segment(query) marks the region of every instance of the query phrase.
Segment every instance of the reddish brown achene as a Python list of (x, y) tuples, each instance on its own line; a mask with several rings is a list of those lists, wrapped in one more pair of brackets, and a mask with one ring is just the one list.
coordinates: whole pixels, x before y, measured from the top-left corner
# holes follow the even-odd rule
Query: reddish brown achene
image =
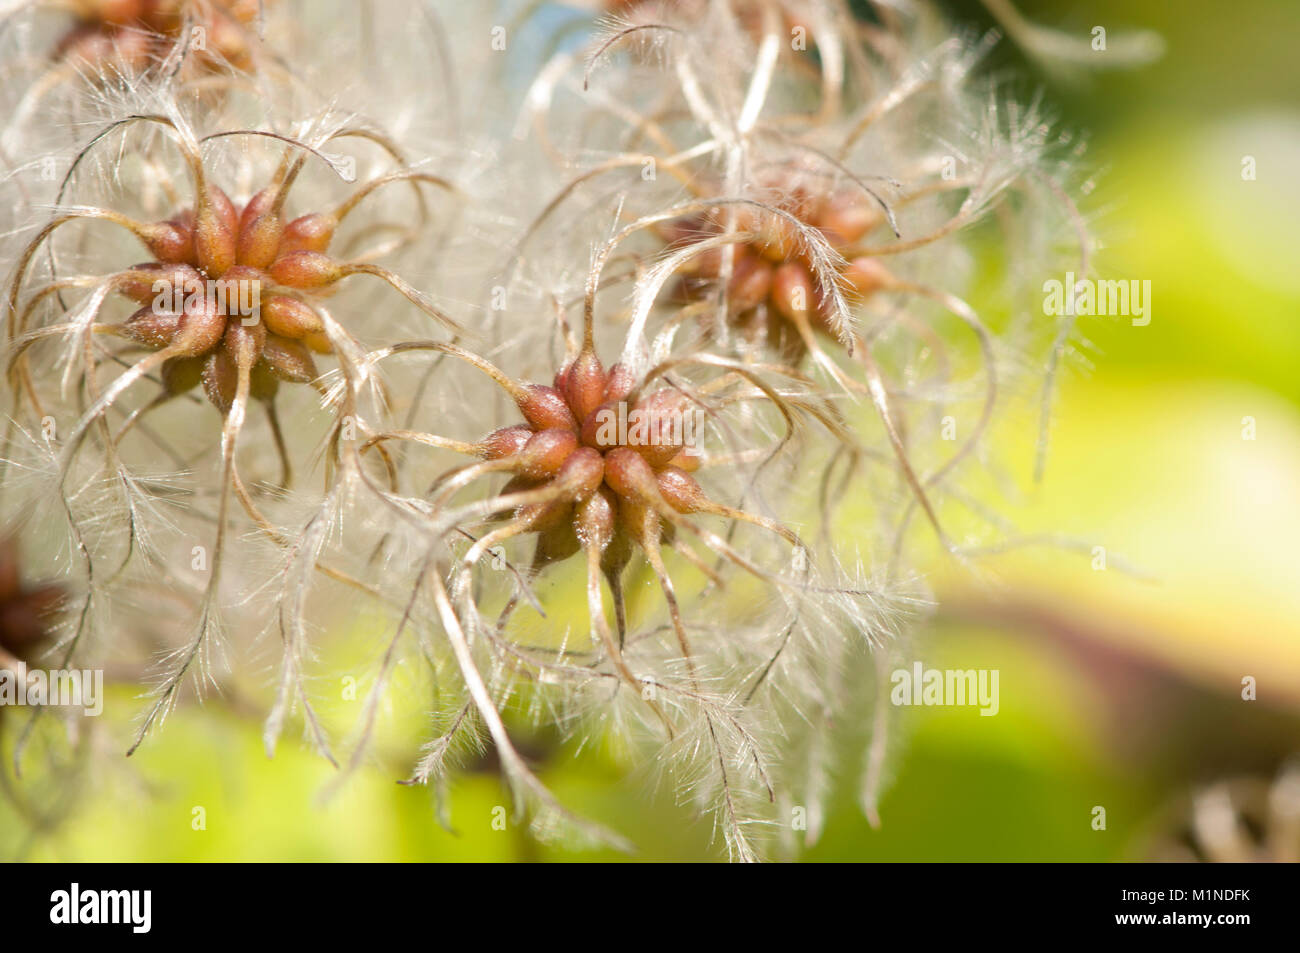
[(202, 46), (191, 43), (194, 61), (209, 69), (223, 63), (241, 71), (251, 67), (251, 44), (248, 32), (258, 16), (259, 0), (80, 0), (69, 4), (78, 21), (59, 42), (55, 55), (61, 60), (85, 62), (97, 67), (120, 65), (137, 71), (151, 66), (179, 39), (185, 26), (202, 29)]
[[(658, 230), (671, 247), (684, 247), (727, 233), (726, 215), (734, 215), (733, 231), (752, 233), (758, 237), (734, 246), (728, 285), (728, 320), (744, 337), (794, 363), (802, 359), (810, 348), (813, 332), (833, 335), (826, 292), (817, 281), (806, 243), (789, 221), (744, 207), (740, 210), (718, 209), (662, 225)], [(809, 227), (815, 228), (835, 251), (852, 255), (854, 246), (887, 218), (868, 194), (841, 189), (833, 191), (800, 185), (773, 201), (772, 207), (790, 214)], [(679, 284), (679, 296), (688, 301), (707, 300), (722, 274), (726, 248), (711, 248), (688, 261)], [(858, 301), (889, 285), (890, 273), (871, 256), (851, 256), (838, 273), (844, 288)]]

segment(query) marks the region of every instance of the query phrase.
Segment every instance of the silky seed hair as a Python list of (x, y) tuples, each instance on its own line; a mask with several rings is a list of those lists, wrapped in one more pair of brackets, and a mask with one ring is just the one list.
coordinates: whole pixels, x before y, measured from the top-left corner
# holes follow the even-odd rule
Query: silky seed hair
[[(1054, 378), (1074, 339), (1068, 318), (1056, 327), (1023, 309), (996, 317), (1000, 333), (960, 295), (972, 270), (972, 237), (996, 230), (1010, 268), (1007, 301), (1037, 301), (1032, 281), (1057, 264), (1088, 273), (1093, 241), (1070, 189), (1078, 145), (1068, 133), (1055, 133), (1036, 105), (1021, 109), (997, 88), (969, 78), (995, 37), (955, 37), (924, 16), (903, 19), (881, 12), (882, 25), (839, 35), (855, 66), (851, 76), (831, 69), (840, 86), (856, 89), (833, 110), (801, 111), (776, 79), (784, 45), (777, 18), (756, 32), (747, 4), (663, 8), (648, 4), (617, 20), (582, 54), (560, 54), (528, 99), (529, 124), (545, 151), (560, 135), (549, 123), (562, 97), (587, 95), (583, 109), (593, 120), (579, 125), (566, 154), (581, 157), (577, 168), (528, 228), (531, 254), (551, 233), (612, 209), (660, 241), (663, 272), (640, 267), (662, 290), (675, 326), (698, 327), (736, 353), (765, 352), (814, 366), (827, 384), (873, 407), (883, 441), (911, 498), (894, 530), (900, 540), (919, 516), (950, 552), (960, 547), (941, 525), (932, 495), (945, 493), (980, 451), (998, 406), (1039, 387), (1045, 352), (1048, 375), (1040, 390), (1040, 446), (1035, 473), (1042, 476)], [(707, 20), (711, 31), (731, 35), (742, 56), (719, 55), (691, 31)], [(949, 418), (967, 423), (956, 449), (937, 440), (937, 424)], [(1038, 249), (1059, 250), (1064, 240), (1070, 249), (1049, 266)], [(630, 61), (629, 78), (609, 65), (620, 55)], [(652, 260), (643, 243), (620, 256)], [(815, 75), (803, 77), (805, 90), (818, 89)], [(1021, 221), (1037, 223), (1031, 240)], [(694, 337), (673, 331), (690, 348)]]
[[(400, 146), (358, 117), (320, 115), (285, 133), (256, 129), (196, 130), (169, 86), (151, 87), (148, 107), (105, 123), (74, 156), (55, 209), (22, 249), (7, 289), (11, 348), (8, 366), (13, 412), (7, 443), (23, 447), (19, 432), (45, 430), (46, 446), (55, 445), (53, 480), (43, 491), (60, 499), (81, 565), (87, 605), (129, 566), (138, 545), (174, 521), (159, 514), (160, 504), (184, 502), (194, 536), (172, 534), (194, 559), (165, 559), (205, 574), (194, 639), (176, 649), (140, 735), (169, 708), (184, 675), (204, 668), (220, 632), (221, 576), (232, 508), (237, 506), (264, 540), (283, 550), (291, 545), (263, 510), (292, 488), (295, 470), (310, 469), (323, 450), (327, 482), (333, 445), (367, 429), (359, 407), (346, 414), (331, 402), (316, 364), (318, 356), (352, 361), (366, 349), (358, 334), (398, 335), (409, 306), (435, 329), (457, 325), (423, 293), (381, 262), (427, 232), (433, 218), (426, 192), (454, 193), (447, 179), (408, 166)], [(320, 417), (320, 404), (333, 425), (315, 428), (320, 449), (293, 447), (278, 409), (282, 386), (315, 391), (293, 411)], [(160, 448), (188, 475), (181, 498), (168, 494), (166, 482), (135, 469), (135, 461), (157, 460)], [(361, 278), (393, 293), (378, 322), (369, 298), (334, 294)], [(164, 412), (172, 430), (182, 420), (185, 436), (206, 435), (174, 446), (151, 425)], [(62, 240), (68, 229), (98, 224), (108, 234)], [(388, 219), (396, 189), (413, 191), (401, 215)], [(246, 483), (251, 457), (278, 460), (275, 476), (258, 467)], [(108, 318), (122, 297), (138, 308), (120, 321)], [(345, 157), (349, 168), (387, 167), (363, 177), (339, 174)], [(89, 527), (118, 521), (122, 527), (92, 541)], [(109, 199), (102, 205), (71, 199), (98, 190)], [(203, 471), (214, 452), (220, 461), (214, 482)], [(245, 428), (256, 404), (266, 419)], [(236, 163), (218, 162), (219, 151), (236, 151)], [(353, 144), (351, 157), (325, 152)], [(99, 164), (102, 153), (117, 149), (112, 163)], [(158, 565), (161, 553), (144, 551), (145, 559)]]
[[(966, 507), (1005, 546), (1015, 533), (965, 488), (967, 474), (988, 466), (986, 434), (1029, 383), (1047, 420), (1054, 382), (1077, 331), (1007, 305), (1060, 260), (1087, 274), (1093, 242), (1081, 208), (1077, 141), (979, 73), (993, 38), (961, 34), (925, 3), (872, 4), (865, 20), (841, 2), (618, 2), (552, 27), (531, 4), (473, 11), (382, 1), (308, 4), (262, 3), (231, 46), (192, 56), (183, 27), (95, 27), (149, 48), (136, 62), (112, 50), (71, 70), (28, 29), (3, 35), (36, 58), (13, 93), (25, 105), (4, 129), (6, 236), (7, 419), (0, 490), (7, 507), (61, 514), (65, 596), (58, 644), (65, 660), (114, 658), (153, 692), (124, 748), (133, 750), (175, 705), (211, 688), (250, 690), (264, 700), (267, 753), (292, 731), (339, 768), (327, 795), (372, 761), (402, 713), (418, 712), (427, 728), (400, 777), (432, 788), (441, 821), (455, 765), (489, 748), (537, 837), (632, 848), (621, 833), (575, 813), (541, 782), (523, 739), (538, 731), (579, 751), (607, 746), (637, 779), (705, 812), (733, 860), (794, 856), (821, 835), (828, 798), (847, 782), (874, 825), (897, 737), (882, 685), (930, 602), (910, 544), (922, 536), (967, 562), (989, 549), (948, 529), (953, 507)], [(369, 658), (356, 719), (340, 720), (324, 693), (339, 648)], [(229, 306), (154, 292), (235, 278), (260, 289), (256, 320)], [(989, 315), (967, 301), (982, 242), (1006, 259), (1004, 301)], [(42, 153), (57, 156), (52, 182), (36, 177)], [(963, 421), (957, 444), (939, 437), (947, 418)], [(194, 3), (189, 25), (226, 8)], [(618, 427), (639, 411), (653, 421), (637, 432)], [(702, 422), (689, 442), (674, 425)]]

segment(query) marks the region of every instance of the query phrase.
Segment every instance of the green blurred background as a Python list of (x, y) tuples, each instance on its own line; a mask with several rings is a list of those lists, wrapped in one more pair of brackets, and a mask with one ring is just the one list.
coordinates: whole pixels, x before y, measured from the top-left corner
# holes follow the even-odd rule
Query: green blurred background
[[(1152, 281), (1152, 322), (1135, 328), (1125, 318), (1086, 321), (1094, 369), (1071, 368), (1062, 378), (1046, 480), (1037, 488), (1026, 478), (1014, 517), (1021, 528), (1096, 540), (1115, 556), (1107, 571), (1094, 571), (1087, 557), (1032, 548), (996, 558), (979, 579), (935, 566), (941, 611), (916, 648), (928, 667), (1000, 669), (1002, 710), (991, 719), (970, 708), (902, 708), (880, 830), (862, 820), (849, 784), (837, 799), (811, 860), (1123, 860), (1156, 854), (1184, 798), (1214, 780), (1242, 775), (1269, 779), (1300, 744), (1300, 248), (1300, 76), (1294, 46), (1300, 15), (1295, 0), (1253, 0), (1226, 6), (1213, 0), (1027, 0), (1018, 6), (1030, 20), (1087, 38), (1093, 26), (1155, 30), (1167, 44), (1163, 58), (1143, 68), (1058, 77), (1004, 41), (992, 65), (1019, 71), (1070, 125), (1090, 133), (1088, 161), (1098, 168), (1100, 276)], [(535, 843), (518, 830), (497, 831), (487, 822), (494, 806), (509, 804), (489, 758), (456, 777), (450, 792), (454, 834), (437, 825), (430, 790), (399, 786), (405, 751), (363, 770), (335, 798), (321, 799), (333, 770), (292, 740), (270, 761), (261, 750), (259, 712), (186, 706), (126, 765), (116, 749), (97, 759), (79, 810), (54, 831), (34, 836), (0, 803), (0, 855), (47, 860), (491, 860), (604, 858)], [(628, 834), (650, 860), (719, 858), (709, 827), (665, 792), (654, 801), (613, 752), (586, 752), (579, 760), (535, 738), (542, 776), (567, 804)], [(1022, 425), (1003, 436), (1005, 455), (1032, 470), (1034, 427)], [(994, 22), (979, 3), (953, 3), (954, 16), (983, 29)], [(1258, 700), (1241, 701), (1241, 679), (1258, 679)], [(1129, 577), (1115, 568), (1121, 555), (1151, 577)], [(1257, 179), (1242, 180), (1242, 157), (1255, 157)], [(1093, 807), (1106, 808), (1106, 830), (1093, 830)], [(206, 830), (192, 829), (194, 807), (205, 810)], [(1254, 418), (1255, 440), (1243, 439), (1243, 418)], [(357, 666), (375, 647), (357, 647)]]

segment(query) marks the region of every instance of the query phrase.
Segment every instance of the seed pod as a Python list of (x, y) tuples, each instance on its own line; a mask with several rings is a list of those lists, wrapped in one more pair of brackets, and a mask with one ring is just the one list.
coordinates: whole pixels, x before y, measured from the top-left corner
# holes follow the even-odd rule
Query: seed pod
[(281, 192), (277, 185), (262, 190), (252, 197), (245, 207), (240, 218), (237, 242), (237, 258), (241, 264), (257, 268), (265, 268), (273, 262), (279, 253), (281, 240), (285, 227), (282, 215), (274, 208)]
[(262, 360), (258, 367), (265, 367), (275, 378), (295, 383), (309, 383), (319, 375), (309, 349), (301, 342), (267, 333), (261, 355)]
[(566, 501), (553, 501), (545, 503), (530, 504), (518, 508), (514, 517), (524, 521), (530, 531), (539, 532), (556, 529), (571, 522), (572, 504)]
[(338, 223), (332, 215), (321, 213), (311, 213), (292, 220), (284, 227), (280, 242), (279, 253), (282, 257), (293, 252), (308, 251), (323, 253), (327, 250)]
[(620, 495), (617, 500), (619, 524), (637, 540), (649, 535), (663, 536), (662, 523), (657, 512), (653, 507)]
[(561, 511), (561, 518), (555, 526), (540, 533), (538, 538), (531, 571), (535, 572), (546, 565), (566, 559), (578, 552), (582, 545), (578, 536), (575, 532), (573, 518), (569, 518), (575, 508), (567, 508)]
[(768, 215), (759, 228), (760, 237), (754, 243), (762, 257), (775, 264), (786, 262), (797, 255), (801, 246), (801, 237), (796, 226), (785, 218)]
[(177, 332), (171, 343), (182, 354), (188, 356), (197, 356), (211, 350), (220, 340), (226, 328), (226, 319), (205, 301), (192, 309), (188, 309), (182, 314)]
[(269, 402), (273, 400), (278, 392), (280, 381), (269, 366), (264, 354), (264, 359), (256, 364), (252, 369), (250, 375), (250, 396), (254, 399), (264, 402)]
[(156, 311), (150, 306), (144, 306), (134, 313), (120, 326), (121, 332), (124, 336), (146, 347), (157, 349), (167, 346), (174, 340), (181, 321), (181, 315), (171, 311)]
[(228, 413), (233, 403), (237, 389), (237, 368), (225, 349), (218, 349), (209, 354), (204, 361), (201, 376), (203, 386), (208, 399), (220, 412), (223, 416)]
[(523, 386), (523, 395), (515, 399), (524, 418), (538, 430), (554, 428), (566, 428), (576, 432), (578, 428), (572, 413), (560, 392), (554, 387), (536, 384), (529, 384)]
[(73, 5), (81, 7), (95, 19), (106, 25), (121, 27), (131, 26), (144, 18), (149, 4), (144, 0), (94, 0), (90, 3)]
[(488, 435), (481, 443), (481, 452), (483, 457), (488, 460), (496, 460), (519, 453), (534, 433), (533, 429), (525, 425), (514, 425), (497, 430)]
[(609, 400), (598, 407), (584, 419), (579, 437), (583, 445), (602, 451), (608, 450), (618, 446), (617, 428), (610, 428), (609, 421), (616, 421), (621, 400)]
[(622, 499), (646, 503), (654, 503), (660, 499), (658, 486), (653, 469), (639, 453), (632, 449), (624, 447), (618, 447), (606, 454), (604, 459), (605, 471), (604, 480)]
[(771, 264), (752, 254), (746, 253), (738, 253), (733, 264), (733, 271), (728, 287), (730, 306), (737, 311), (745, 311), (756, 307), (761, 304), (768, 298), (773, 282), (773, 270)]
[(323, 330), (323, 323), (319, 315), (306, 303), (286, 295), (269, 295), (261, 302), (261, 318), (269, 331), (282, 337), (298, 340), (319, 333)]
[(241, 2), (223, 4), (231, 15), (222, 15), (215, 12), (206, 25), (208, 32), (207, 44), (210, 50), (214, 51), (219, 62), (242, 71), (249, 71), (253, 65), (250, 54), (247, 25), (256, 14), (257, 6), (253, 6), (253, 14), (247, 14), (249, 3), (245, 0)]
[(889, 271), (873, 257), (864, 256), (852, 259), (842, 273), (843, 277), (852, 293), (860, 297), (866, 297), (878, 290), (885, 289), (892, 285), (893, 278)]
[(102, 70), (106, 67), (116, 70), (125, 70), (135, 73), (147, 66), (154, 54), (154, 42), (151, 34), (143, 30), (117, 30), (106, 32), (96, 24), (86, 24), (75, 28), (59, 43), (54, 52), (55, 58), (65, 62), (90, 64), (91, 68)]
[(608, 381), (605, 392), (605, 400), (610, 401), (617, 401), (625, 399), (635, 385), (636, 377), (631, 369), (619, 362), (612, 365), (608, 373)]
[(304, 336), (303, 341), (307, 347), (316, 353), (323, 354), (333, 354), (333, 346), (326, 333), (322, 332), (316, 333), (311, 333)]
[(575, 506), (573, 524), (578, 538), (584, 546), (593, 547), (603, 552), (614, 539), (617, 522), (617, 501), (608, 487), (600, 487), (598, 491), (592, 494)]
[(684, 470), (674, 466), (667, 466), (656, 474), (659, 491), (664, 500), (678, 512), (685, 514), (696, 512), (707, 499), (702, 489), (692, 476)]
[(520, 471), (524, 476), (535, 479), (542, 479), (557, 473), (568, 458), (578, 447), (577, 437), (572, 430), (565, 428), (554, 428), (540, 431), (531, 436), (519, 453), (520, 459)]
[(857, 241), (882, 222), (884, 218), (876, 209), (869, 205), (863, 196), (850, 193), (837, 193), (825, 202), (813, 220), (833, 246), (842, 247)]
[(773, 278), (772, 299), (774, 305), (781, 314), (790, 319), (806, 316), (812, 312), (816, 301), (816, 286), (811, 274), (803, 264), (796, 262), (789, 262), (777, 268)]
[(262, 269), (244, 263), (240, 263), (233, 266), (226, 271), (222, 277), (223, 282), (235, 282), (260, 283), (264, 277)]
[(691, 473), (697, 470), (702, 466), (703, 462), (700, 456), (685, 450), (680, 452), (670, 461), (670, 465), (677, 468), (685, 471)]
[[(684, 260), (679, 270), (680, 274), (692, 278), (700, 279), (701, 283), (718, 278), (722, 271), (726, 247), (719, 246), (696, 251)], [(748, 250), (747, 245), (732, 245), (733, 253), (733, 261), (740, 256), (746, 254), (758, 257), (754, 252)], [(715, 230), (696, 233), (693, 240), (697, 242), (715, 236), (719, 233)]]
[(170, 396), (177, 396), (192, 389), (201, 382), (204, 360), (200, 358), (187, 357), (185, 358), (173, 358), (165, 361), (160, 371), (160, 375), (164, 391)]
[(261, 358), (268, 336), (265, 326), (259, 322), (248, 326), (243, 325), (239, 320), (229, 320), (224, 335), (224, 347), (232, 359), (238, 361), (241, 357), (248, 362), (250, 366)]
[[(166, 295), (169, 301), (173, 296), (173, 289), (185, 289), (193, 284), (202, 282), (202, 275), (193, 267), (184, 263), (173, 263), (160, 261), (137, 264), (123, 272), (118, 278), (115, 288), (121, 294), (141, 304), (149, 304), (155, 301), (160, 294)], [(167, 287), (155, 290), (155, 286), (162, 284)]]
[(270, 266), (270, 273), (276, 282), (289, 287), (308, 290), (324, 287), (338, 281), (344, 274), (342, 267), (333, 259), (323, 254), (312, 251), (295, 251), (277, 258)]
[(516, 475), (506, 482), (502, 489), (501, 494), (503, 496), (535, 489), (543, 485), (545, 481), (540, 481), (520, 475)]
[(193, 263), (195, 256), (194, 234), (190, 225), (176, 219), (143, 225), (139, 236), (153, 258), (160, 262), (169, 263)]
[(621, 511), (621, 504), (613, 493), (604, 487), (598, 495), (604, 495), (607, 491), (614, 504), (616, 516), (614, 537), (601, 555), (601, 569), (608, 576), (617, 577), (624, 571), (631, 561), (635, 553), (634, 545), (625, 528), (623, 520), (616, 515)]
[(603, 401), (608, 378), (599, 359), (593, 351), (584, 349), (567, 369), (561, 372), (559, 389), (563, 395), (576, 421), (585, 422), (588, 417)]
[(711, 231), (711, 224), (707, 219), (701, 216), (691, 216), (658, 223), (652, 227), (654, 232), (666, 245), (690, 244), (697, 242), (709, 235)]
[(555, 484), (577, 500), (584, 499), (596, 491), (605, 475), (605, 460), (599, 452), (587, 447), (579, 447), (571, 453), (561, 466), (555, 478)]
[(219, 278), (237, 262), (238, 212), (226, 194), (219, 187), (209, 186), (195, 213), (194, 236), (194, 250), (198, 267), (210, 278)]
[(220, 294), (216, 301), (217, 305), (230, 320), (248, 327), (263, 324), (261, 313), (261, 288), (265, 273), (257, 269), (240, 263), (228, 269), (217, 284), (220, 288)]
[(648, 395), (639, 402), (633, 412), (641, 414), (646, 421), (646, 439), (632, 445), (651, 465), (656, 467), (666, 464), (683, 449), (685, 434), (685, 415), (690, 402), (688, 397), (680, 391), (665, 388)]

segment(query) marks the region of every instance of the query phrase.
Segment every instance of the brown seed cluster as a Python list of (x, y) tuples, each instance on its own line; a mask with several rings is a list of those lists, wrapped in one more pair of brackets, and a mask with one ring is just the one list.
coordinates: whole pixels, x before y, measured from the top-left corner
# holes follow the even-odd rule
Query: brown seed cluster
[[(539, 533), (538, 565), (564, 559), (583, 548), (603, 553), (606, 573), (620, 571), (631, 557), (631, 543), (658, 545), (661, 517), (669, 510), (680, 515), (702, 510), (710, 505), (692, 474), (701, 461), (682, 441), (681, 416), (688, 412), (692, 402), (683, 392), (666, 387), (639, 398), (634, 393), (635, 382), (620, 363), (606, 371), (592, 348), (586, 347), (555, 376), (554, 385), (521, 385), (512, 394), (527, 423), (496, 430), (480, 443), (481, 455), (515, 474), (502, 496), (539, 490), (545, 499), (516, 508), (513, 530)], [(620, 417), (649, 422), (631, 430), (610, 425)]]
[[(659, 231), (670, 245), (684, 247), (726, 233), (728, 214), (734, 216), (732, 230), (759, 236), (734, 246), (728, 289), (729, 321), (746, 336), (788, 358), (797, 359), (806, 352), (806, 332), (830, 333), (826, 292), (817, 279), (806, 242), (790, 221), (750, 208), (732, 208), (673, 221)], [(855, 244), (886, 220), (877, 203), (860, 191), (827, 191), (801, 185), (787, 191), (774, 206), (820, 232), (834, 250), (851, 256), (838, 273), (846, 291), (861, 300), (889, 284), (890, 274), (872, 257), (851, 254)], [(700, 301), (712, 293), (724, 267), (724, 248), (709, 248), (686, 264), (678, 292), (685, 301)]]
[[(596, 355), (589, 325), (582, 346), (555, 376), (552, 385), (515, 383), (495, 368), (451, 346), (442, 347), (489, 373), (512, 396), (526, 423), (495, 430), (477, 444), (456, 448), (481, 457), (483, 462), (455, 471), (434, 505), (442, 506), (460, 486), (480, 475), (505, 471), (512, 479), (496, 496), (471, 508), (505, 522), (478, 538), (463, 559), (466, 570), (500, 542), (529, 533), (538, 535), (529, 577), (580, 552), (586, 554), (588, 613), (620, 678), (632, 686), (640, 684), (622, 656), (626, 625), (621, 577), (637, 549), (643, 554), (664, 595), (675, 634), (693, 680), (697, 674), (685, 624), (662, 550), (675, 550), (716, 582), (719, 577), (678, 535), (688, 531), (713, 552), (764, 578), (768, 577), (724, 540), (686, 517), (706, 513), (737, 523), (747, 521), (800, 547), (798, 536), (777, 522), (711, 500), (691, 474), (705, 463), (695, 452), (681, 418), (695, 406), (748, 378), (745, 372), (733, 371), (693, 388), (673, 383), (650, 390), (657, 373), (641, 378), (619, 362), (606, 370)], [(605, 620), (601, 582), (602, 575), (612, 594), (617, 637)], [(648, 704), (668, 726), (667, 714), (652, 699)], [(506, 604), (499, 627), (518, 602), (514, 597)], [(626, 427), (612, 425), (618, 418), (639, 423)]]
[(205, 68), (213, 68), (219, 63), (244, 71), (252, 65), (248, 30), (258, 17), (258, 0), (88, 0), (76, 0), (71, 5), (78, 21), (59, 42), (54, 54), (61, 60), (81, 61), (96, 66), (124, 66), (133, 71), (145, 70), (167, 53), (186, 26), (202, 30), (202, 45), (194, 44), (194, 38), (187, 38), (189, 56)]
[[(117, 290), (144, 305), (119, 328), (122, 335), (142, 345), (170, 353), (161, 373), (167, 393), (175, 395), (202, 383), (209, 400), (224, 413), (234, 400), (240, 362), (250, 368), (253, 397), (272, 397), (280, 381), (306, 383), (318, 377), (312, 354), (332, 352), (320, 315), (295, 293), (323, 290), (351, 272), (325, 254), (338, 223), (334, 215), (313, 212), (287, 221), (283, 211), (286, 188), (275, 184), (257, 193), (240, 209), (215, 185), (203, 188), (196, 208), (142, 228), (140, 237), (156, 260), (125, 271)], [(261, 306), (253, 316), (238, 311), (241, 287), (254, 289)]]

